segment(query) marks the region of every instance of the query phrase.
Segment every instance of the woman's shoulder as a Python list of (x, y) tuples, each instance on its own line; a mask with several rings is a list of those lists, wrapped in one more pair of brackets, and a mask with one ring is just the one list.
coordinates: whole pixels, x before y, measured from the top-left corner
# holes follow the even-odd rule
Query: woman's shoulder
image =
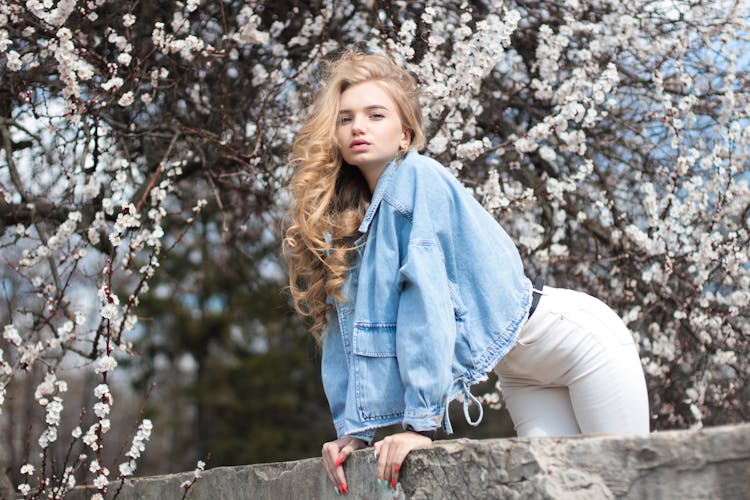
[(412, 194), (416, 191), (421, 191), (423, 190), (432, 191), (436, 190), (441, 191), (451, 187), (459, 181), (439, 162), (432, 158), (417, 152), (410, 152), (401, 161), (397, 170), (392, 187), (394, 194), (399, 192), (403, 193)]
[(425, 175), (433, 171), (446, 171), (446, 168), (438, 161), (428, 156), (416, 151), (410, 151), (400, 160), (399, 170), (410, 173), (412, 175)]
[(450, 171), (437, 160), (417, 152), (410, 152), (401, 161), (395, 174), (389, 190), (389, 195), (407, 204), (420, 199), (424, 201), (429, 200), (433, 202), (437, 201), (441, 198), (451, 198), (462, 195), (465, 189)]

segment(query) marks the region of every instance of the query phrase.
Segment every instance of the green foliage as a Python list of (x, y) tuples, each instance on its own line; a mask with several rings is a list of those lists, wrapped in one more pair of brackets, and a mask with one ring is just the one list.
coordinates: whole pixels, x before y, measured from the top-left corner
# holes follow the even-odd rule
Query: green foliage
[(317, 367), (310, 355), (312, 347), (306, 342), (299, 340), (289, 345), (287, 350), (273, 349), (263, 355), (245, 357), (230, 366), (216, 359), (211, 363), (204, 381), (196, 386), (193, 392), (196, 401), (201, 401), (205, 408), (207, 448), (212, 452), (212, 465), (252, 463), (289, 460), (319, 455), (321, 443), (333, 438), (333, 430), (327, 410)]
[(319, 351), (283, 292), (284, 278), (278, 267), (277, 240), (263, 236), (264, 225), (256, 220), (256, 228), (230, 244), (215, 242), (218, 229), (210, 224), (199, 224), (199, 234), (176, 245), (162, 260), (156, 279), (159, 285), (144, 296), (139, 306), (141, 334), (134, 348), (144, 356), (132, 368), (136, 387), (142, 392), (151, 383), (158, 384), (146, 410), (155, 421), (154, 439), (168, 441), (163, 447), (164, 459), (152, 473), (191, 469), (196, 459), (210, 457), (210, 466), (277, 461), (318, 455), (321, 443), (335, 437), (319, 375)]

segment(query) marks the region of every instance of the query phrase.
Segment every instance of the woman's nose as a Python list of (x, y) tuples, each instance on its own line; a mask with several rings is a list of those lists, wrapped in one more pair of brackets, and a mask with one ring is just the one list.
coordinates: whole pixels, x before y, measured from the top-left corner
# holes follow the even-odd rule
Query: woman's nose
[(356, 116), (352, 118), (352, 133), (356, 134), (360, 134), (364, 132), (364, 123), (362, 119)]

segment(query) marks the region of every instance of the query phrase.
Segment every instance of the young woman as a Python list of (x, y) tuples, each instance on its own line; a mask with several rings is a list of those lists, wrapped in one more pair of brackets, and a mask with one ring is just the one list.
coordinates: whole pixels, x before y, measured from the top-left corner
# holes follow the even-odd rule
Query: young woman
[[(517, 249), (506, 233), (441, 164), (416, 152), (426, 146), (416, 81), (385, 56), (347, 52), (329, 66), (323, 86), (293, 146), (293, 160), (296, 170), (290, 185), (293, 198), (284, 243), (293, 300), (299, 312), (312, 318), (312, 332), (322, 344), (322, 377), (338, 438), (322, 447), (323, 464), (338, 493), (349, 491), (342, 465), (351, 452), (372, 443), (376, 429), (399, 422), (405, 430), (373, 443), (378, 461), (378, 481), (395, 487), (402, 462), (411, 450), (429, 446), (439, 428), (450, 434), (448, 402), (461, 395), (467, 421), (476, 426), (482, 418), (481, 406), (470, 391), (471, 385), (486, 379), (490, 369), (497, 371), (505, 400), (519, 436), (562, 435), (581, 433), (649, 433), (648, 403), (643, 372), (632, 337), (621, 319), (603, 303), (583, 293), (548, 287), (534, 289), (526, 276)], [(468, 409), (471, 401), (478, 403), (478, 417), (473, 421)]]

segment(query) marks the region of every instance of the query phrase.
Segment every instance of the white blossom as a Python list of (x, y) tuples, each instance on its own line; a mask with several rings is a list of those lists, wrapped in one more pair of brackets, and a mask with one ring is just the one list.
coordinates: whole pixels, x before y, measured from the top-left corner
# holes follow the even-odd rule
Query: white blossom
[(101, 314), (102, 317), (109, 320), (115, 320), (119, 315), (119, 309), (117, 305), (112, 303), (108, 303), (102, 307)]
[(106, 355), (99, 359), (97, 364), (96, 373), (102, 373), (110, 371), (117, 367), (117, 362), (112, 356)]
[(12, 344), (16, 346), (21, 346), (22, 339), (18, 333), (17, 329), (11, 324), (4, 326), (3, 338)]
[(109, 483), (108, 477), (103, 474), (100, 474), (94, 479), (93, 484), (97, 489), (102, 489), (107, 486)]
[(152, 428), (152, 422), (148, 419), (144, 419), (138, 429), (133, 439), (130, 450), (125, 455), (136, 461), (145, 449), (145, 442), (149, 440)]
[(10, 71), (18, 71), (22, 68), (22, 64), (20, 56), (16, 51), (12, 50), (6, 53), (6, 68)]
[(94, 404), (94, 412), (96, 416), (100, 419), (105, 418), (110, 412), (110, 405), (106, 403), (102, 402), (98, 402)]
[(128, 91), (122, 95), (118, 101), (118, 105), (125, 107), (130, 106), (134, 101), (133, 93), (132, 91)]
[(88, 446), (94, 451), (96, 451), (99, 449), (97, 432), (100, 428), (100, 424), (96, 423), (89, 428), (83, 438), (84, 443)]
[(101, 85), (101, 88), (106, 91), (118, 89), (124, 85), (124, 80), (120, 77), (116, 76), (111, 78), (106, 82)]

